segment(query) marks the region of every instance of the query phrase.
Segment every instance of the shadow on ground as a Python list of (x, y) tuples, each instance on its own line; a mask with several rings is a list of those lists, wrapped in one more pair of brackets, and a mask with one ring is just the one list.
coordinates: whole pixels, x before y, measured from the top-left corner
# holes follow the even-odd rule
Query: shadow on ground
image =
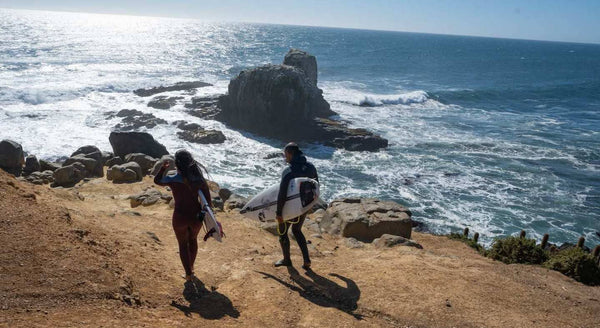
[(267, 279), (273, 279), (291, 290), (297, 292), (302, 297), (319, 306), (326, 307), (336, 308), (351, 315), (361, 321), (362, 315), (353, 312), (358, 308), (357, 302), (360, 298), (360, 290), (354, 281), (350, 279), (334, 273), (330, 273), (329, 276), (337, 278), (345, 283), (347, 287), (342, 287), (335, 282), (318, 274), (312, 270), (308, 270), (306, 274), (310, 279), (305, 278), (294, 267), (288, 267), (288, 271), (290, 275), (291, 283), (284, 280), (271, 274), (258, 271)]
[(213, 288), (209, 291), (204, 284), (204, 283), (195, 277), (193, 281), (189, 281), (184, 284), (183, 296), (189, 303), (189, 305), (181, 304), (175, 301), (172, 301), (171, 305), (183, 312), (186, 316), (191, 317), (193, 313), (195, 313), (206, 319), (214, 320), (222, 318), (227, 315), (234, 318), (238, 318), (240, 314), (238, 310), (233, 305), (230, 299), (226, 296), (218, 292)]

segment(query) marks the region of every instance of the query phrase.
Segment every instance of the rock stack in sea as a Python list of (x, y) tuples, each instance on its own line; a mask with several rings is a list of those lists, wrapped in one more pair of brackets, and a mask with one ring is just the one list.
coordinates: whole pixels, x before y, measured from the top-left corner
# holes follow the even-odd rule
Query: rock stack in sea
[(357, 151), (375, 151), (387, 147), (388, 141), (364, 129), (349, 128), (345, 122), (328, 119), (337, 113), (331, 110), (328, 102), (324, 99), (322, 90), (317, 87), (317, 64), (314, 56), (300, 50), (292, 49), (287, 54), (282, 65), (267, 65), (242, 71), (239, 75), (230, 81), (227, 94), (219, 98), (218, 105), (220, 112), (214, 117), (236, 128), (242, 129), (263, 136), (271, 137), (286, 141), (290, 140), (322, 143), (329, 146)]

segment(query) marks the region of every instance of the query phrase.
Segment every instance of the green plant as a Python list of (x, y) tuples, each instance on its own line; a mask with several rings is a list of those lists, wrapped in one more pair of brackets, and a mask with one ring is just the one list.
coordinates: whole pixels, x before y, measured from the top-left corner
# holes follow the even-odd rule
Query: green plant
[(486, 253), (487, 256), (495, 260), (498, 260), (508, 264), (514, 263), (533, 264), (543, 264), (548, 258), (548, 254), (540, 246), (536, 245), (536, 241), (534, 239), (530, 239), (511, 236), (504, 239), (496, 239), (490, 249)]
[(450, 233), (450, 234), (446, 236), (451, 239), (460, 241), (466, 244), (480, 253), (483, 254), (485, 253), (485, 250), (482, 245), (478, 244), (475, 240), (470, 239), (466, 236), (464, 234), (456, 233)]
[(549, 260), (543, 264), (546, 267), (560, 272), (575, 279), (576, 280), (588, 285), (600, 285), (600, 270), (592, 256), (580, 248), (574, 247), (559, 252), (551, 256)]

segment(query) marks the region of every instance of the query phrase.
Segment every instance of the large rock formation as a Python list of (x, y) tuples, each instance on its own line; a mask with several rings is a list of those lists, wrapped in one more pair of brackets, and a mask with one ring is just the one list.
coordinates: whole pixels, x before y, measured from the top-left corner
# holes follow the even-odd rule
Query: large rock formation
[(22, 167), (25, 162), (23, 150), (21, 145), (11, 140), (2, 140), (0, 143), (0, 168), (18, 177), (21, 173)]
[(335, 114), (322, 96), (322, 91), (309, 81), (303, 71), (297, 68), (285, 65), (267, 65), (242, 72), (230, 82), (228, 89), (228, 95), (221, 98), (219, 104), (222, 111), (217, 117), (233, 126), (263, 135), (274, 137), (289, 138), (293, 136), (301, 136), (305, 125), (315, 117), (327, 117)]
[[(375, 151), (387, 147), (388, 141), (363, 129), (350, 129), (345, 122), (335, 121), (326, 118), (336, 114), (323, 97), (322, 90), (317, 87), (317, 69), (315, 56), (299, 50), (290, 50), (284, 61), (284, 65), (268, 65), (243, 71), (229, 83), (228, 94), (219, 98), (218, 106), (219, 112), (215, 114), (215, 107), (209, 104), (209, 100), (198, 101), (199, 109), (189, 113), (204, 118), (213, 117), (235, 127), (263, 136), (271, 137), (286, 141), (292, 140), (323, 143), (330, 146), (358, 151), (366, 150)], [(192, 104), (188, 108), (197, 108)]]
[(411, 212), (406, 208), (392, 201), (382, 201), (375, 199), (348, 198), (333, 201), (321, 219), (319, 224), (321, 229), (326, 232), (332, 234), (339, 234), (345, 237), (352, 237), (363, 242), (372, 242), (374, 239), (379, 238), (385, 234), (395, 235), (410, 239), (412, 230)]
[(155, 158), (159, 158), (168, 154), (168, 152), (164, 145), (157, 142), (150, 134), (143, 132), (110, 132), (109, 141), (113, 149), (114, 155), (124, 158), (126, 154), (135, 153), (142, 153)]

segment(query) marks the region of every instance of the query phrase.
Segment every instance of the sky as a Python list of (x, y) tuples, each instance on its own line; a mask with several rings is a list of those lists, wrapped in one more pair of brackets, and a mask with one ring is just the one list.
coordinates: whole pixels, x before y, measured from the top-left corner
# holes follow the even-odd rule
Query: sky
[(14, 8), (150, 16), (194, 18), (206, 21), (227, 21), (338, 27), (430, 33), (481, 36), (590, 43), (600, 43), (600, 0), (443, 0), (268, 0), (146, 0), (0, 0), (0, 8)]

